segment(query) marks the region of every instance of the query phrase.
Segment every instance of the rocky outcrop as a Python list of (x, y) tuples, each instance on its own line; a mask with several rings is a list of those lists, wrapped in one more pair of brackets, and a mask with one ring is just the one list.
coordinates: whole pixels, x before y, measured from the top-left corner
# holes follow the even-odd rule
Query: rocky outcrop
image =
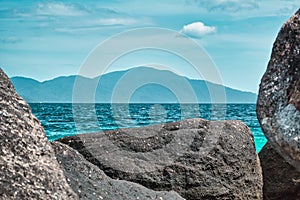
[(271, 57), (266, 71), (261, 81), (258, 100), (257, 103), (257, 115), (262, 128), (270, 143), (278, 153), (297, 169), (300, 171), (300, 10), (298, 10), (282, 27), (274, 44)]
[(275, 151), (269, 143), (266, 144), (259, 154), (263, 171), (263, 178), (264, 184), (263, 188), (264, 200), (280, 200), (285, 199), (292, 200), (296, 200), (300, 199), (300, 172), (295, 169), (295, 167), (291, 166), (282, 156)]
[(68, 184), (58, 163), (55, 158), (55, 154), (51, 145), (46, 138), (44, 131), (40, 123), (32, 113), (30, 108), (26, 102), (16, 93), (14, 88), (8, 78), (0, 68), (0, 70), (0, 153), (0, 195), (1, 199), (78, 199), (77, 195), (72, 190)]
[(263, 172), (264, 185), (263, 189), (264, 193), (264, 199), (268, 200), (295, 199), (300, 199), (300, 9), (283, 25), (274, 44), (271, 57), (266, 71), (261, 81), (257, 106), (257, 115), (262, 128), (269, 141), (259, 154), (260, 159)]
[(259, 162), (255, 150), (253, 137), (248, 127), (241, 122), (237, 121), (208, 121), (200, 119), (190, 119), (179, 122), (137, 128), (78, 135), (59, 140), (77, 150), (90, 162), (97, 166), (112, 178), (126, 180), (138, 183), (150, 189), (161, 191), (166, 190), (168, 191), (173, 190), (179, 193), (183, 197), (187, 199), (262, 199), (262, 180)]
[(115, 180), (110, 178), (101, 170), (96, 166), (89, 162), (79, 153), (73, 149), (66, 145), (59, 142), (53, 142), (52, 144), (59, 162), (63, 168), (68, 181), (71, 186), (81, 199), (99, 199), (114, 200), (118, 199), (127, 200), (137, 199), (150, 200), (156, 200), (167, 199), (178, 200), (183, 198), (179, 196), (176, 192), (157, 192), (146, 188), (138, 184), (122, 180)]

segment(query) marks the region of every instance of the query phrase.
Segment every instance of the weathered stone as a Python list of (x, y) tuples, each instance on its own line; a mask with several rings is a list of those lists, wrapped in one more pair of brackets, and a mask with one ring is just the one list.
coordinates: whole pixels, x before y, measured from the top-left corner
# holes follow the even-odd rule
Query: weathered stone
[(291, 164), (300, 171), (300, 10), (298, 10), (282, 27), (274, 44), (271, 57), (266, 71), (261, 81), (258, 100), (257, 103), (257, 115), (262, 128), (268, 139), (275, 150), (279, 153)]
[(248, 127), (243, 123), (239, 121), (208, 121), (200, 119), (190, 119), (179, 122), (137, 128), (78, 135), (59, 140), (77, 150), (89, 161), (97, 166), (112, 178), (126, 180), (138, 183), (151, 189), (161, 191), (168, 190), (173, 190), (179, 193), (183, 197), (187, 199), (262, 199), (262, 179), (259, 161), (256, 153), (252, 134)]
[(263, 172), (263, 179), (264, 183), (263, 190), (264, 200), (280, 200), (285, 199), (292, 200), (296, 200), (300, 199), (300, 172), (296, 170), (296, 168), (292, 166), (279, 154), (275, 151), (269, 143), (264, 147), (259, 154), (260, 159)]
[(77, 199), (77, 195), (75, 194), (67, 183), (62, 171), (57, 161), (53, 150), (45, 135), (43, 128), (37, 118), (32, 114), (29, 106), (16, 92), (9, 79), (0, 68), (0, 104), (1, 108), (0, 113), (0, 195), (1, 199)]
[(117, 199), (128, 200), (136, 199), (147, 200), (156, 200), (167, 199), (178, 200), (183, 198), (179, 196), (176, 192), (159, 192), (151, 190), (142, 186), (138, 184), (122, 180), (114, 180), (109, 177), (101, 170), (96, 166), (89, 162), (79, 153), (75, 150), (66, 145), (59, 142), (53, 142), (52, 145), (55, 151), (58, 160), (64, 170), (64, 173), (68, 180), (70, 185), (80, 198), (81, 199), (100, 199), (113, 200)]

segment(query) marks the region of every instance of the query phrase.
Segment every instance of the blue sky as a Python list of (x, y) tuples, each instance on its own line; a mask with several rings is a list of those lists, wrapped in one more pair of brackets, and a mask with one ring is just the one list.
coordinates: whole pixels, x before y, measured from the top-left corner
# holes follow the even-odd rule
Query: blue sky
[[(0, 1), (0, 67), (10, 76), (21, 76), (30, 77), (41, 81), (51, 79), (58, 76), (77, 74), (81, 65), (90, 53), (98, 44), (119, 33), (137, 28), (156, 27), (170, 29), (187, 35), (203, 47), (215, 64), (225, 85), (239, 89), (257, 93), (260, 79), (265, 70), (270, 56), (272, 45), (281, 26), (300, 6), (300, 0), (195, 0), (125, 1), (118, 0), (100, 1), (30, 1), (12, 0), (10, 1)], [(131, 68), (137, 63), (150, 62), (152, 57), (160, 57), (164, 60), (169, 60), (169, 64), (180, 74), (193, 78), (193, 72), (187, 68), (183, 62), (171, 56), (154, 52), (145, 51), (133, 54), (118, 61), (110, 69), (110, 71)], [(113, 47), (106, 51), (115, 51)], [(130, 62), (137, 59), (139, 62)]]

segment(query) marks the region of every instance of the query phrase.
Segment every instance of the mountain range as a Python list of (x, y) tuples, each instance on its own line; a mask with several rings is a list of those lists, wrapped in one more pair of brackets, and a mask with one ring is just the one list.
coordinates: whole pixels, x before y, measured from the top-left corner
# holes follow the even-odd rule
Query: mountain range
[[(74, 75), (65, 77), (65, 76), (58, 77), (48, 81), (40, 82), (31, 78), (19, 77), (12, 77), (11, 79), (17, 91), (27, 102), (34, 103), (40, 102), (45, 103), (72, 103), (74, 84), (76, 80), (79, 85), (78, 90), (82, 90), (79, 102), (89, 102), (89, 99), (85, 99), (86, 94), (90, 93), (89, 88), (92, 84), (97, 86), (95, 93), (94, 99), (96, 103), (148, 103), (188, 103), (189, 93), (195, 94), (198, 103), (256, 103), (257, 95), (254, 93), (241, 91), (203, 80), (195, 80), (184, 77), (170, 71), (144, 67), (139, 67), (128, 70), (119, 71), (108, 73), (96, 78), (88, 78), (81, 76)], [(226, 99), (219, 99), (218, 96), (222, 96), (222, 91), (225, 91)], [(112, 100), (114, 91), (117, 99)], [(130, 98), (128, 100), (128, 94)]]

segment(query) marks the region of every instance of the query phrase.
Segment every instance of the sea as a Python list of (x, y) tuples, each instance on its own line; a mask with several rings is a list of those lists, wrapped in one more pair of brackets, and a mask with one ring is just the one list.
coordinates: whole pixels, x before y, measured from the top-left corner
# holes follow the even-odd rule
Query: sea
[(256, 116), (256, 104), (168, 104), (139, 104), (135, 103), (129, 104), (83, 104), (61, 103), (30, 103), (32, 111), (41, 122), (45, 130), (47, 136), (50, 142), (67, 136), (109, 130), (113, 130), (121, 128), (127, 128), (138, 127), (162, 123), (179, 121), (183, 119), (196, 118), (203, 118), (209, 120), (241, 120), (250, 128), (254, 136), (256, 151), (259, 152), (267, 141), (262, 131)]

